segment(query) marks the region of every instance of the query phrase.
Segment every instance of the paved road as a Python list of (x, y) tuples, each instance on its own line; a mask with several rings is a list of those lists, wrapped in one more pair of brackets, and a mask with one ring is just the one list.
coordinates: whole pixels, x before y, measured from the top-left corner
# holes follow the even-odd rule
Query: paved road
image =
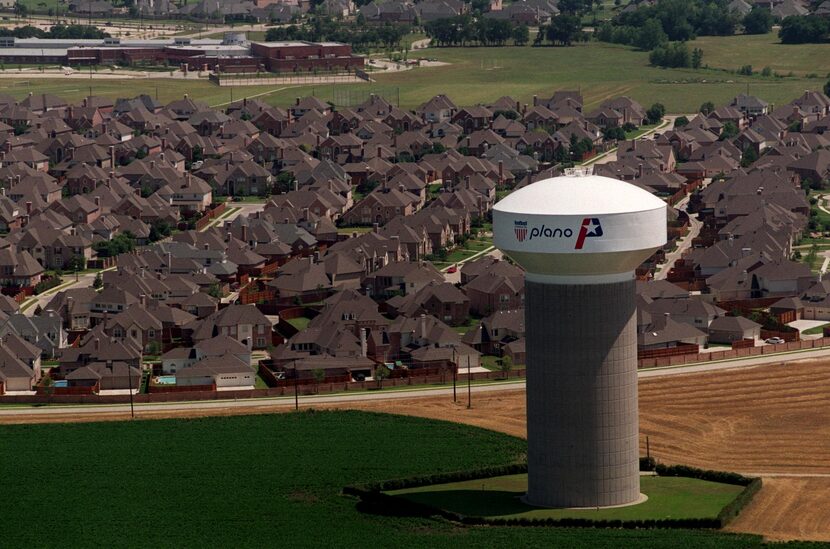
[[(684, 366), (648, 369), (638, 372), (640, 378), (648, 378), (718, 371), (739, 368), (749, 368), (773, 364), (781, 364), (786, 368), (786, 361), (822, 358), (830, 357), (830, 348), (821, 350), (797, 352)], [(204, 411), (240, 408), (255, 410), (266, 407), (281, 406), (289, 407), (294, 405), (294, 395), (284, 397), (232, 400), (142, 404), (135, 406), (139, 411), (156, 412), (189, 410), (194, 411)], [(302, 406), (311, 406), (317, 404), (332, 404), (362, 401), (406, 399), (447, 395), (452, 395), (452, 386), (440, 388), (421, 388), (372, 392), (364, 391), (348, 394), (312, 395), (298, 397)], [(0, 408), (0, 418), (7, 418), (17, 416), (32, 416), (55, 417), (130, 412), (129, 404), (117, 405), (69, 405), (65, 406)], [(498, 382), (473, 385), (472, 393), (488, 393), (523, 389), (525, 384), (524, 380), (509, 382)]]
[[(654, 277), (657, 280), (665, 279), (676, 260), (681, 258), (685, 252), (691, 248), (693, 240), (699, 236), (703, 223), (693, 214), (689, 214), (690, 227), (689, 231), (685, 237), (681, 239), (677, 248), (666, 256), (666, 261), (662, 264), (657, 266)], [(690, 195), (686, 195), (675, 207), (688, 213), (688, 207), (690, 199)]]
[(62, 284), (45, 292), (27, 300), (21, 306), (26, 308), (23, 311), (26, 316), (33, 316), (39, 305), (42, 309), (53, 299), (56, 294), (67, 289), (88, 287), (93, 285), (97, 272), (89, 272), (77, 275), (64, 275)]

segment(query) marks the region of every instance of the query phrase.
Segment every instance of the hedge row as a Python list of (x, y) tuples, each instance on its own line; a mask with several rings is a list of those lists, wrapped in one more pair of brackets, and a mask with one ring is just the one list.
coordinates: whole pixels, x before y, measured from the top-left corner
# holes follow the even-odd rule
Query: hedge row
[(673, 465), (669, 466), (661, 464), (657, 464), (655, 470), (659, 476), (669, 476), (693, 478), (703, 480), (733, 485), (748, 486), (754, 479), (736, 473), (701, 469), (682, 465)]
[(504, 466), (497, 466), (465, 471), (459, 471), (383, 481), (369, 484), (347, 487), (343, 489), (344, 493), (351, 494), (376, 491), (377, 492), (398, 490), (436, 484), (442, 484), (517, 474), (527, 473), (527, 463), (517, 463)]
[(741, 510), (751, 501), (754, 496), (761, 488), (763, 483), (761, 478), (754, 478), (744, 489), (741, 493), (721, 510), (717, 517), (720, 523), (720, 528), (724, 527), (740, 514)]
[(734, 473), (700, 469), (681, 465), (669, 466), (655, 463), (654, 458), (640, 458), (640, 469), (644, 471), (655, 470), (659, 476), (685, 477), (727, 484), (745, 486), (744, 490), (714, 518), (657, 519), (634, 520), (575, 518), (517, 518), (505, 519), (468, 516), (415, 502), (402, 497), (388, 495), (383, 492), (436, 484), (440, 484), (515, 474), (527, 473), (526, 463), (392, 480), (364, 485), (348, 486), (343, 489), (344, 494), (359, 497), (358, 507), (360, 511), (389, 516), (428, 517), (440, 517), (458, 523), (468, 525), (570, 527), (639, 529), (658, 528), (716, 529), (723, 527), (736, 517), (762, 486), (762, 481)]

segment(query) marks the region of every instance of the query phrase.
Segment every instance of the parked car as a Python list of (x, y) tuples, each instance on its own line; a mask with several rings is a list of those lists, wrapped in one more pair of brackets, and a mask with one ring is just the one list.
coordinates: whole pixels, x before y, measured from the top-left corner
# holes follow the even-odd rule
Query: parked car
[(453, 265), (454, 266), (449, 267), (446, 272), (449, 274), (453, 274), (457, 272), (457, 266)]
[(765, 342), (769, 344), (778, 344), (785, 343), (785, 342), (782, 338), (778, 337), (772, 337), (765, 340)]

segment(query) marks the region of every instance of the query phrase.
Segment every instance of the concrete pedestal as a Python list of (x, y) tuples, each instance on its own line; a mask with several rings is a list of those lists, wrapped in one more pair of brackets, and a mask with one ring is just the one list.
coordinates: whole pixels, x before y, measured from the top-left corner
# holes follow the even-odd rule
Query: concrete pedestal
[(545, 284), (527, 280), (525, 288), (527, 352), (528, 491), (526, 501), (533, 505), (549, 507), (591, 507), (621, 505), (637, 501), (640, 495), (638, 441), (637, 358), (635, 287), (634, 280), (591, 285)]

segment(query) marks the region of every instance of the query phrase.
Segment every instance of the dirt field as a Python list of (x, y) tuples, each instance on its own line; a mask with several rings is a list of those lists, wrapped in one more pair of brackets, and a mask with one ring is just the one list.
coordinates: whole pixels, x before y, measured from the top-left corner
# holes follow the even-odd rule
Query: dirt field
[[(765, 476), (765, 487), (729, 529), (763, 534), (771, 539), (804, 539), (830, 541), (830, 362), (813, 361), (745, 369), (644, 379), (640, 381), (641, 445), (645, 454), (645, 436), (649, 437), (651, 454), (664, 463), (682, 463), (699, 467), (729, 470)], [(526, 433), (524, 390), (500, 393), (473, 394), (473, 409), (466, 410), (466, 394), (454, 405), (449, 397), (438, 397), (353, 403), (341, 407), (405, 414), (467, 423), (524, 437)], [(142, 412), (141, 418), (245, 413), (237, 408), (194, 413)], [(124, 414), (108, 414), (104, 416), (83, 416), (59, 419), (64, 421), (125, 419)], [(287, 411), (285, 405), (246, 412)], [(783, 474), (816, 476), (778, 477)], [(31, 417), (30, 421), (56, 421)], [(28, 420), (18, 416), (15, 423)]]

